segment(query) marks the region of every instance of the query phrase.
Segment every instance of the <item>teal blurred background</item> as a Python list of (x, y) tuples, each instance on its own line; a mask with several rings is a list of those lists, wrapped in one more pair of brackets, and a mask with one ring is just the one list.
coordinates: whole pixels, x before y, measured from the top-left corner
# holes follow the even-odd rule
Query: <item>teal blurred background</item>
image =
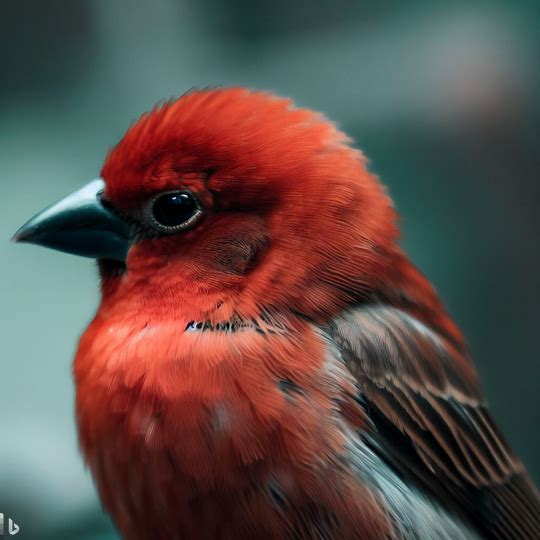
[(270, 90), (294, 98), (298, 104), (322, 110), (352, 136), (390, 190), (402, 217), (403, 245), (435, 285), (468, 338), (494, 415), (538, 483), (540, 479), (539, 231), (540, 109), (540, 2), (473, 2), (321, 0), (277, 0), (261, 4), (250, 0), (110, 1), (35, 0), (3, 3), (0, 24), (0, 174), (2, 193), (0, 265), (0, 510), (20, 524), (22, 538), (97, 539), (116, 538), (101, 508), (77, 450), (70, 365), (77, 339), (97, 307), (97, 275), (92, 261), (8, 242), (12, 233), (36, 211), (98, 175), (104, 155), (135, 117), (161, 99), (179, 95), (194, 86), (241, 85)]

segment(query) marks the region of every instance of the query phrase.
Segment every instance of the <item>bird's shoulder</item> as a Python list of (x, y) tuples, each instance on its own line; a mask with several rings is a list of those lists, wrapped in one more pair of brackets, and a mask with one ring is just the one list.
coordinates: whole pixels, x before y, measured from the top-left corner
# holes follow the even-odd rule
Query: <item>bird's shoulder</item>
[(444, 505), (469, 519), (484, 534), (497, 539), (528, 539), (540, 534), (540, 499), (537, 491), (521, 463), (512, 452), (488, 411), (474, 367), (463, 344), (434, 330), (405, 310), (383, 304), (364, 304), (350, 309), (331, 320), (324, 329), (338, 350), (342, 360), (357, 380), (359, 402), (365, 410), (369, 423), (361, 434), (366, 444), (406, 481), (435, 497)]

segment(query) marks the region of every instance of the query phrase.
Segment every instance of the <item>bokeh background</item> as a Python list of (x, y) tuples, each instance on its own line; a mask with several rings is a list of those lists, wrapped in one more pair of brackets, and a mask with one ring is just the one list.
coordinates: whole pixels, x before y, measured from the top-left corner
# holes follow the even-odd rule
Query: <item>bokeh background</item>
[(402, 217), (403, 244), (417, 264), (431, 278), (470, 342), (494, 416), (536, 479), (540, 480), (539, 228), (540, 114), (540, 3), (536, 1), (446, 2), (385, 0), (275, 0), (271, 2), (203, 0), (108, 1), (26, 0), (3, 3), (0, 19), (0, 261), (0, 510), (20, 524), (22, 538), (111, 539), (116, 535), (101, 508), (77, 450), (70, 365), (77, 339), (97, 307), (97, 275), (92, 261), (8, 242), (12, 232), (36, 211), (97, 175), (104, 155), (133, 119), (160, 99), (181, 94), (193, 86), (242, 85), (275, 91), (326, 113), (354, 137), (392, 193)]

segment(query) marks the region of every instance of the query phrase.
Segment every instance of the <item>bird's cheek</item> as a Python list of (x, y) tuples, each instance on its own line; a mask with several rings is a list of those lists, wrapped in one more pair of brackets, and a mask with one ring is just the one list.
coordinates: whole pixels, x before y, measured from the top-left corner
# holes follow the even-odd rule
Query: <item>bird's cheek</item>
[(169, 264), (171, 257), (171, 248), (167, 249), (166, 245), (158, 243), (161, 239), (145, 239), (131, 245), (126, 260), (126, 266), (129, 272), (143, 275), (145, 274), (149, 276)]

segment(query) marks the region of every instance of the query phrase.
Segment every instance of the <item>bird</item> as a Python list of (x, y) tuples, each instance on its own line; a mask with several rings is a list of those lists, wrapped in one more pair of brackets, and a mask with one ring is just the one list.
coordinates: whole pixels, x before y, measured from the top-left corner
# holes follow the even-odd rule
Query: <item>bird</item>
[(349, 137), (323, 115), (268, 92), (234, 87), (197, 89), (157, 105), (134, 122), (107, 155), (100, 177), (30, 219), (15, 235), (15, 239), (98, 260), (101, 300), (94, 318), (80, 339), (73, 366), (79, 445), (103, 505), (124, 539), (344, 539), (481, 539), (512, 540), (540, 538), (540, 498), (537, 488), (491, 417), (466, 341), (427, 278), (415, 267), (401, 246), (397, 214), (388, 192)]

